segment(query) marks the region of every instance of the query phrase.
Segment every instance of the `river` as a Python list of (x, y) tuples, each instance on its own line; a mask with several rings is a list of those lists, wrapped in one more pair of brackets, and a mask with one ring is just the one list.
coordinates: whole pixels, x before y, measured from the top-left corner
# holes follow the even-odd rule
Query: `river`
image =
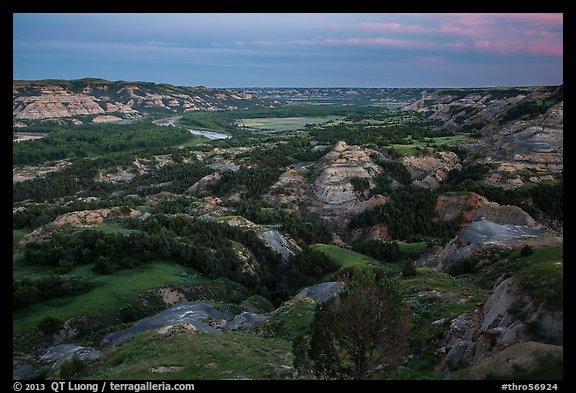
[[(204, 131), (191, 129), (187, 129), (191, 134), (203, 136), (209, 139), (214, 140), (218, 140), (227, 139), (231, 138), (231, 135), (212, 131)], [(173, 116), (175, 117), (170, 117), (153, 121), (154, 124), (161, 126), (169, 126), (176, 127), (175, 122), (183, 117), (181, 116)]]
[(231, 135), (227, 134), (210, 131), (204, 131), (189, 129), (188, 131), (193, 134), (203, 136), (208, 138), (212, 140), (219, 140), (231, 138)]

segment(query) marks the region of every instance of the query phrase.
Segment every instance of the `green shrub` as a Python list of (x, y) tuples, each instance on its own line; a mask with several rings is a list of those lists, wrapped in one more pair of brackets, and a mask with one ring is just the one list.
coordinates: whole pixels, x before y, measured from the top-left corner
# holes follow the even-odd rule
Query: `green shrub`
[(87, 366), (86, 362), (82, 360), (77, 357), (73, 357), (72, 359), (66, 362), (61, 366), (59, 370), (60, 378), (66, 380), (71, 379), (75, 379), (79, 376), (86, 370)]
[(417, 271), (412, 261), (408, 260), (406, 260), (403, 267), (402, 272), (402, 277), (414, 277), (417, 275)]
[(41, 332), (48, 336), (52, 336), (57, 333), (61, 330), (63, 326), (63, 322), (57, 318), (52, 317), (48, 315), (43, 318), (38, 325)]
[(355, 192), (363, 192), (369, 189), (370, 187), (370, 183), (368, 179), (364, 178), (356, 177), (351, 177), (350, 182), (354, 188)]
[(524, 257), (532, 255), (534, 252), (534, 251), (531, 246), (527, 245), (526, 245), (521, 249), (520, 254), (523, 258)]

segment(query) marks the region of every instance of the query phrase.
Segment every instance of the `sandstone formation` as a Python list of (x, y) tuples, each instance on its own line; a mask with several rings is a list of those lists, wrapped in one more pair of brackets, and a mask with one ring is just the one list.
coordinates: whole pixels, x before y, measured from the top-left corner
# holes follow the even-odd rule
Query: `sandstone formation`
[(325, 204), (336, 205), (359, 202), (362, 198), (360, 194), (356, 191), (351, 183), (351, 179), (355, 177), (367, 179), (371, 179), (380, 172), (380, 167), (371, 161), (370, 154), (366, 150), (354, 145), (350, 146), (341, 140), (336, 144), (334, 148), (322, 158), (322, 171), (320, 175), (316, 180), (314, 189), (316, 197)]
[(316, 169), (320, 174), (314, 182), (309, 193), (313, 207), (322, 218), (335, 226), (338, 231), (345, 231), (350, 217), (364, 210), (387, 202), (388, 198), (381, 195), (375, 195), (368, 198), (369, 190), (359, 191), (354, 189), (352, 182), (354, 178), (367, 179), (370, 188), (374, 187), (374, 178), (382, 169), (372, 161), (371, 156), (377, 152), (340, 141), (335, 146), (330, 152), (323, 156)]
[(15, 120), (35, 120), (98, 115), (91, 121), (98, 122), (106, 122), (137, 118), (152, 110), (159, 110), (169, 113), (180, 113), (199, 110), (215, 110), (243, 108), (262, 105), (258, 99), (251, 94), (221, 89), (208, 89), (204, 87), (182, 87), (165, 84), (157, 85), (152, 83), (124, 82), (115, 82), (93, 79), (70, 81), (59, 81), (52, 83), (41, 81), (13, 81), (13, 115)]
[(31, 96), (15, 97), (13, 107), (13, 114), (16, 119), (42, 119), (58, 117), (67, 117), (81, 115), (95, 115), (106, 113), (104, 109), (99, 105), (93, 97), (82, 95), (66, 94), (60, 95), (49, 95)]
[[(499, 166), (491, 170), (486, 179), (488, 183), (500, 186), (513, 188), (529, 183), (551, 180), (551, 175), (562, 173), (563, 166), (563, 86), (558, 87), (520, 88), (506, 92), (495, 89), (480, 89), (468, 91), (459, 89), (424, 91), (421, 98), (404, 107), (404, 109), (426, 113), (430, 119), (442, 121), (442, 128), (466, 131), (472, 129), (478, 130), (482, 136), (478, 143), (469, 144), (468, 148), (479, 152), (486, 156), (485, 162), (497, 162)], [(550, 102), (554, 103), (544, 113), (528, 111), (509, 116), (509, 110), (536, 102), (541, 103)]]
[(435, 210), (437, 220), (446, 221), (457, 221), (461, 226), (482, 219), (502, 224), (508, 224), (524, 226), (534, 226), (536, 223), (533, 218), (521, 209), (515, 206), (505, 205), (500, 205), (494, 202), (490, 202), (484, 197), (475, 193), (452, 193), (440, 195), (437, 199)]

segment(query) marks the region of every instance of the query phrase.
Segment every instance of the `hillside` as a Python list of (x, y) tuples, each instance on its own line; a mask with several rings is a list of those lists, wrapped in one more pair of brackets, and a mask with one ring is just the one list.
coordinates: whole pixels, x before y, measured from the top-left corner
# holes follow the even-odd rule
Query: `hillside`
[[(336, 376), (316, 354), (330, 347), (319, 332), (343, 303), (349, 308), (338, 316), (334, 331), (350, 322), (365, 330), (365, 341), (379, 335), (363, 314), (386, 307), (373, 307), (374, 288), (388, 288), (378, 294), (398, 302), (394, 312), (380, 314), (398, 316), (397, 335), (372, 351), (384, 355), (391, 346), (393, 358), (373, 360), (361, 379), (476, 379), (557, 376), (563, 361), (563, 87), (476, 89), (215, 89), (87, 79), (78, 81), (14, 81), (14, 131), (23, 129), (36, 138), (13, 143), (13, 371), (15, 379), (297, 379), (354, 378), (351, 358)], [(362, 287), (372, 278), (374, 287)]]
[(250, 94), (240, 91), (207, 88), (202, 86), (194, 87), (177, 86), (144, 82), (109, 81), (92, 78), (73, 80), (13, 81), (13, 114), (15, 122), (26, 124), (27, 121), (57, 118), (66, 118), (77, 122), (82, 120), (73, 118), (80, 116), (89, 116), (92, 122), (105, 122), (139, 118), (150, 113), (175, 114), (203, 110), (209, 111), (255, 107), (262, 106), (262, 102)]

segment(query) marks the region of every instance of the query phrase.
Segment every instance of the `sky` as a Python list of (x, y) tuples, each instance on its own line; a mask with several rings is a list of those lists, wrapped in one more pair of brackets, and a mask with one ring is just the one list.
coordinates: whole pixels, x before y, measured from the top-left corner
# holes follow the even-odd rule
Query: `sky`
[(15, 13), (13, 17), (13, 79), (72, 79), (94, 77), (111, 80), (145, 81), (185, 86), (230, 87), (473, 87), (559, 85), (563, 83), (563, 14), (537, 13), (394, 14), (294, 13), (252, 14), (248, 13), (138, 14), (56, 14)]

